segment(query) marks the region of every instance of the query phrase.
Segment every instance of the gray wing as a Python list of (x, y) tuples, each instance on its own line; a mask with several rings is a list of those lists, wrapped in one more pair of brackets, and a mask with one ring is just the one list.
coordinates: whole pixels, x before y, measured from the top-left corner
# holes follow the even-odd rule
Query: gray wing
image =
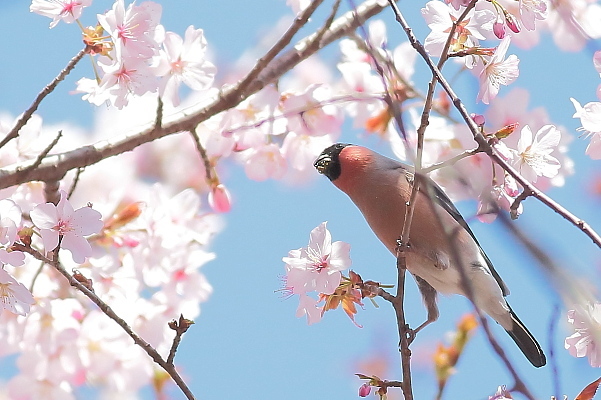
[(446, 194), (435, 182), (430, 179), (428, 180), (432, 195), (434, 196), (436, 203), (442, 207), (446, 211), (469, 233), (479, 248), (482, 255), (485, 260), (492, 275), (499, 285), (502, 291), (503, 296), (507, 296), (509, 294), (509, 290), (495, 269), (492, 263), (480, 245), (474, 234), (460, 213)]

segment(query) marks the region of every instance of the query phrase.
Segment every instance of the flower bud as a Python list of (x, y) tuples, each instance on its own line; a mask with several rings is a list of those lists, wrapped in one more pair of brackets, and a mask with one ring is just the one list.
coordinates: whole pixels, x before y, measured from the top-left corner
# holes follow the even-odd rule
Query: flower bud
[(229, 192), (223, 184), (219, 184), (214, 186), (208, 196), (208, 202), (211, 207), (215, 212), (222, 213), (229, 212), (231, 208), (231, 197)]
[(520, 29), (516, 20), (509, 12), (505, 12), (504, 14), (506, 21), (507, 26), (515, 33), (519, 33)]
[(472, 119), (476, 124), (477, 125), (481, 127), (484, 126), (485, 122), (485, 118), (483, 115), (479, 114), (471, 114), (471, 117)]
[(497, 38), (502, 39), (505, 37), (505, 27), (503, 23), (498, 21), (496, 21), (493, 25), (493, 32)]
[(365, 383), (359, 387), (359, 396), (362, 397), (366, 397), (370, 394), (371, 390), (371, 386), (367, 383)]

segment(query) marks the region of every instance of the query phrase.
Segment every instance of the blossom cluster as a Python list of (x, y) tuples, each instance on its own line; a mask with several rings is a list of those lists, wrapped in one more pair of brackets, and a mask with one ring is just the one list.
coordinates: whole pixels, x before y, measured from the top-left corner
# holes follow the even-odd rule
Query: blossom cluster
[(331, 234), (326, 227), (327, 222), (324, 222), (311, 231), (308, 247), (290, 251), (287, 257), (283, 258), (286, 270), (284, 281), (284, 291), (287, 296), (299, 295), (299, 304), (296, 315), (300, 317), (306, 315), (309, 324), (319, 322), (325, 310), (323, 305), (318, 305), (323, 298), (316, 299), (308, 295), (312, 292), (325, 296), (333, 294), (339, 286), (342, 280), (342, 272), (351, 266), (350, 244), (340, 241), (332, 242)]
[[(7, 310), (0, 315), (0, 355), (18, 353), (19, 374), (8, 385), (18, 398), (44, 398), (40, 393), (55, 391), (46, 398), (73, 398), (73, 389), (87, 381), (105, 387), (108, 393), (133, 393), (154, 378), (152, 362), (110, 321), (58, 278), (53, 270), (20, 251), (17, 245), (28, 246), (49, 258), (58, 247), (61, 262), (89, 278), (93, 289), (151, 344), (164, 352), (171, 338), (166, 322), (183, 312), (186, 318), (196, 317), (212, 289), (198, 268), (215, 256), (206, 248), (221, 226), (213, 212), (228, 212), (232, 206), (231, 194), (217, 174), (229, 159), (239, 164), (248, 178), (257, 181), (274, 179), (297, 183), (316, 175), (311, 165), (318, 154), (339, 138), (347, 120), (358, 130), (377, 136), (400, 159), (414, 161), (423, 96), (414, 83), (416, 51), (407, 43), (389, 47), (385, 22), (377, 20), (368, 22), (366, 42), (353, 37), (340, 40), (340, 60), (332, 71), (317, 58), (310, 58), (279, 80), (196, 126), (197, 144), (192, 135), (177, 135), (139, 147), (135, 152), (87, 168), (81, 181), (70, 175), (60, 185), (65, 191), (75, 184), (73, 200), (62, 191), (57, 205), (45, 201), (41, 184), (29, 183), (3, 191), (0, 206), (0, 305)], [(462, 98), (487, 105), (483, 115), (472, 116), (496, 151), (526, 179), (542, 190), (562, 185), (573, 172), (573, 162), (566, 154), (572, 137), (541, 108), (530, 109), (526, 90), (515, 87), (505, 92), (519, 78), (519, 57), (508, 53), (512, 44), (525, 49), (536, 45), (541, 31), (550, 31), (560, 49), (579, 50), (589, 38), (601, 38), (601, 7), (590, 1), (509, 0), (479, 1), (454, 29), (453, 25), (472, 2), (464, 0), (428, 1), (421, 12), (431, 31), (423, 43), (431, 56), (457, 60), (478, 81), (479, 91)], [(95, 78), (83, 78), (77, 82), (77, 92), (93, 105), (111, 104), (113, 108), (99, 107), (99, 123), (92, 133), (70, 126), (70, 145), (83, 146), (90, 140), (109, 140), (133, 128), (154, 122), (158, 98), (164, 106), (164, 115), (177, 117), (218, 97), (219, 87), (231, 87), (245, 70), (234, 71), (230, 77), (218, 77), (216, 68), (209, 60), (204, 30), (189, 26), (182, 37), (161, 25), (161, 5), (150, 1), (126, 4), (124, 0), (115, 0), (110, 10), (97, 16), (96, 26), (84, 27), (80, 21), (92, 0), (33, 0), (29, 10), (52, 19), (51, 29), (59, 23), (77, 23), (82, 29), (87, 52), (94, 57)], [(325, 223), (312, 230), (308, 247), (291, 251), (284, 259), (286, 267), (286, 293), (299, 295), (298, 316), (307, 315), (308, 323), (316, 323), (330, 306), (327, 301), (348, 279), (351, 304), (360, 303), (352, 278), (343, 278), (341, 272), (350, 266), (349, 244), (333, 241)], [(509, 210), (522, 189), (516, 180), (480, 153), (431, 174), (454, 200), (477, 199), (479, 219), (491, 221), (500, 208)], [(451, 159), (474, 147), (473, 134), (453, 116), (447, 96), (443, 94), (436, 98), (425, 136), (423, 159), (425, 167)], [(13, 140), (0, 149), (1, 166), (34, 159), (46, 149), (53, 129), (34, 116)], [(584, 130), (592, 136), (587, 152), (592, 158), (601, 158), (601, 103), (580, 104), (573, 100)], [(402, 109), (406, 129), (400, 133), (384, 96), (390, 92)], [(568, 347), (574, 355), (585, 355), (585, 332), (581, 326)], [(1, 117), (0, 130), (3, 138), (16, 121)], [(290, 0), (294, 12), (302, 12), (311, 2)], [(193, 91), (186, 99), (178, 97), (182, 82)], [(601, 74), (601, 51), (593, 59), (595, 69)], [(73, 150), (60, 143), (52, 151)], [(204, 151), (202, 163), (196, 145)], [(95, 205), (73, 208), (75, 203)], [(601, 84), (596, 94), (601, 99)]]
[[(97, 106), (106, 102), (120, 109), (127, 105), (131, 97), (157, 92), (165, 100), (177, 106), (180, 101), (178, 90), (180, 85), (184, 83), (193, 90), (202, 91), (211, 87), (216, 71), (215, 66), (206, 59), (206, 42), (202, 29), (196, 29), (192, 26), (188, 27), (183, 38), (173, 32), (166, 32), (160, 21), (162, 9), (159, 4), (149, 1), (138, 4), (132, 3), (126, 8), (123, 0), (117, 0), (109, 11), (97, 16), (98, 26), (83, 29), (84, 39), (90, 53), (98, 56), (95, 68), (97, 75), (95, 79), (83, 78), (78, 81), (76, 92), (84, 94), (82, 98)], [(84, 7), (91, 5), (91, 0), (81, 1), (64, 0), (53, 2), (42, 0), (34, 0), (30, 8), (32, 12), (53, 18), (51, 29), (60, 21), (68, 23), (79, 21)]]
[[(219, 220), (198, 191), (144, 182), (138, 176), (144, 169), (135, 155), (108, 160), (103, 166), (87, 168), (86, 178), (75, 184), (73, 175), (62, 181), (58, 204), (45, 202), (43, 184), (34, 182), (3, 190), (0, 203), (0, 356), (15, 355), (18, 372), (7, 382), (7, 394), (13, 399), (75, 399), (75, 389), (85, 384), (100, 387), (107, 397), (124, 394), (134, 397), (141, 388), (161, 377), (152, 361), (115, 322), (111, 320), (86, 297), (76, 292), (51, 264), (55, 259), (79, 281), (106, 303), (142, 337), (162, 354), (167, 354), (174, 336), (167, 323), (182, 314), (189, 319), (197, 318), (201, 305), (213, 291), (199, 267), (215, 258), (208, 248), (212, 238), (220, 229)], [(0, 149), (1, 166), (20, 160), (30, 160), (43, 149), (54, 128), (43, 126), (41, 118), (36, 117), (23, 130), (19, 139)], [(0, 119), (0, 132), (6, 136), (4, 128), (14, 126), (15, 120)], [(84, 135), (74, 135), (73, 141), (81, 140)], [(65, 192), (74, 185), (72, 197)]]

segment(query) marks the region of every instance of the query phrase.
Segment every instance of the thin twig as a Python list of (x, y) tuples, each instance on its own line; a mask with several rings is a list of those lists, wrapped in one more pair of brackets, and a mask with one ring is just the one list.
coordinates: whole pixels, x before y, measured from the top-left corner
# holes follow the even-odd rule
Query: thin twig
[(155, 121), (155, 129), (161, 129), (162, 127), (163, 116), (164, 106), (162, 98), (159, 96), (157, 99), (157, 107)]
[(310, 5), (297, 16), (290, 27), (287, 30), (267, 52), (263, 57), (259, 58), (251, 71), (239, 82), (238, 87), (241, 92), (244, 92), (261, 73), (275, 58), (291, 41), (294, 36), (302, 27), (306, 25), (312, 15), (319, 6), (325, 0), (315, 0), (310, 3)]
[[(32, 164), (31, 160), (0, 169), (0, 189), (31, 181), (44, 181), (61, 178), (69, 170), (92, 165), (104, 159), (130, 151), (141, 145), (172, 134), (189, 131), (212, 116), (234, 107), (251, 95), (273, 82), (296, 65), (322, 48), (357, 28), (358, 24), (354, 11), (350, 11), (333, 21), (330, 27), (321, 37), (314, 33), (299, 41), (294, 47), (277, 57), (243, 90), (237, 85), (226, 88), (209, 104), (194, 112), (173, 116), (171, 122), (164, 121), (161, 128), (154, 127), (154, 123), (141, 130), (132, 132), (117, 138), (103, 141), (60, 154), (46, 157), (37, 169), (26, 175), (22, 171)], [(365, 20), (381, 12), (386, 6), (379, 5), (376, 0), (367, 0), (357, 8), (356, 13), (361, 20)], [(317, 42), (318, 46), (313, 45)]]
[(558, 358), (555, 353), (556, 333), (557, 327), (560, 319), (560, 315), (561, 311), (560, 307), (557, 303), (553, 309), (553, 311), (549, 320), (549, 334), (548, 357), (550, 366), (552, 371), (554, 391), (555, 396), (559, 398), (562, 392), (561, 388), (561, 384), (559, 370), (559, 365)]
[(76, 188), (80, 178), (85, 168), (81, 167), (77, 168), (76, 173), (70, 188), (68, 192), (67, 198), (70, 199), (74, 192)]
[(58, 134), (57, 135), (53, 141), (40, 153), (34, 162), (29, 168), (28, 166), (28, 170), (33, 170), (39, 166), (44, 158), (48, 155), (48, 154), (56, 145), (62, 136), (62, 130), (59, 130)]
[(212, 183), (216, 182), (216, 178), (213, 173), (213, 168), (209, 159), (208, 155), (206, 151), (202, 145), (199, 136), (194, 128), (190, 130), (190, 133), (193, 138), (196, 147), (203, 161), (204, 165), (206, 180), (208, 183)]
[(57, 205), (60, 200), (60, 196), (59, 192), (60, 186), (60, 181), (56, 181), (52, 181), (44, 182), (44, 194), (46, 201)]
[(403, 378), (402, 383), (402, 389), (405, 400), (413, 400), (411, 366), (411, 358), (410, 341), (411, 331), (405, 319), (404, 306), (404, 297), (405, 281), (407, 266), (403, 247), (399, 246), (400, 248), (397, 254), (397, 293), (392, 304), (394, 308), (396, 316), (400, 342), (399, 344)]
[(447, 160), (437, 163), (435, 163), (427, 167), (422, 168), (422, 174), (428, 174), (429, 172), (453, 165), (459, 161), (465, 158), (469, 157), (484, 151), (479, 146), (478, 148), (467, 150)]
[(601, 248), (601, 236), (585, 221), (579, 218), (538, 189), (528, 181), (508, 163), (488, 141), (481, 133), (462, 102), (457, 96), (448, 82), (429, 56), (422, 45), (417, 39), (396, 5), (394, 2), (392, 8), (395, 14), (397, 20), (406, 33), (412, 45), (424, 60), (433, 73), (437, 76), (438, 81), (450, 98), (453, 104), (458, 111), (473, 135), (475, 141), (493, 160), (513, 177), (525, 190), (530, 190), (532, 196), (536, 198), (579, 229), (592, 240), (594, 244)]
[(167, 372), (189, 400), (194, 400), (194, 396), (172, 364), (167, 363), (157, 351), (148, 343), (133, 331), (126, 321), (117, 315), (112, 308), (101, 299), (93, 292), (72, 276), (58, 261), (56, 256), (53, 260), (46, 257), (31, 247), (16, 243), (12, 246), (17, 250), (26, 252), (35, 258), (53, 267), (73, 286), (87, 297), (100, 308), (102, 312), (114, 321), (132, 338), (136, 345), (140, 347), (150, 356), (152, 360), (163, 368)]
[(51, 93), (55, 89), (59, 82), (63, 80), (74, 68), (87, 52), (88, 48), (86, 47), (79, 52), (76, 56), (72, 58), (64, 69), (60, 72), (58, 76), (53, 79), (51, 83), (46, 86), (36, 97), (34, 101), (28, 109), (24, 113), (4, 139), (0, 143), (0, 149), (11, 140), (17, 137), (20, 130), (29, 120), (41, 103), (45, 97)]

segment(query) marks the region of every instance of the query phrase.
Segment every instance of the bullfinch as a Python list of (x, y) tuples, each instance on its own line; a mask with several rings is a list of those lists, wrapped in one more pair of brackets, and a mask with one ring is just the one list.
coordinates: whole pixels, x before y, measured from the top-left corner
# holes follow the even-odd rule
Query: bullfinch
[[(431, 179), (424, 177), (416, 198), (409, 234), (408, 248), (405, 253), (407, 269), (414, 276), (427, 308), (428, 319), (417, 330), (438, 318), (437, 293), (467, 295), (462, 280), (460, 268), (465, 268), (465, 275), (470, 282), (472, 299), (479, 310), (485, 312), (505, 329), (530, 362), (537, 368), (546, 364), (546, 359), (539, 344), (513, 311), (505, 299), (509, 291), (476, 239), (472, 231), (448, 197)], [(333, 184), (349, 196), (362, 213), (372, 230), (389, 251), (396, 257), (398, 244), (403, 228), (408, 203), (410, 199), (414, 177), (413, 169), (407, 165), (381, 155), (363, 147), (347, 144), (334, 144), (323, 151), (314, 164), (318, 172), (328, 177)], [(454, 246), (463, 265), (455, 265), (453, 250), (450, 246)]]

